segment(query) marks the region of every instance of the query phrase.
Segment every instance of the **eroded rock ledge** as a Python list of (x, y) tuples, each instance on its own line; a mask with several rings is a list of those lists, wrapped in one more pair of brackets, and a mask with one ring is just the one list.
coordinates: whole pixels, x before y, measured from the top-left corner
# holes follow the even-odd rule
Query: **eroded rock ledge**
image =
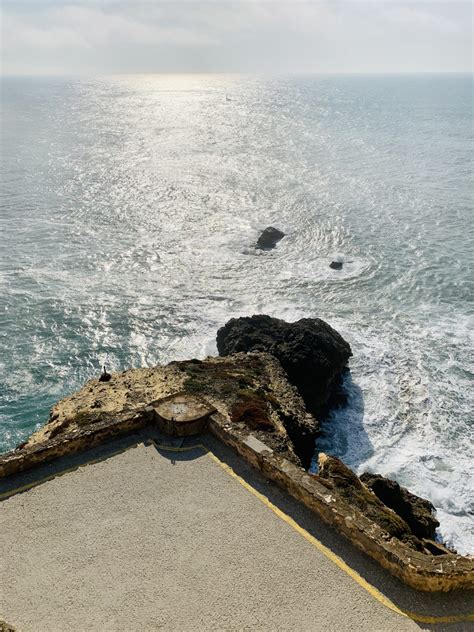
[(321, 453), (318, 460), (319, 470), (318, 478), (324, 479), (326, 485), (336, 492), (340, 498), (360, 511), (373, 522), (381, 527), (386, 533), (402, 542), (412, 549), (430, 555), (450, 554), (455, 552), (435, 541), (435, 530), (439, 523), (433, 516), (434, 506), (428, 501), (417, 496), (402, 488), (395, 482), (378, 475), (363, 474), (360, 478), (338, 459)]
[(295, 387), (290, 384), (279, 362), (268, 353), (254, 352), (249, 354), (239, 353), (223, 358), (210, 357), (203, 361), (195, 359), (188, 361), (173, 362), (167, 365), (144, 369), (132, 369), (114, 375), (107, 383), (93, 378), (79, 391), (57, 403), (52, 409), (49, 422), (30, 437), (25, 446), (32, 446), (73, 431), (88, 427), (92, 428), (99, 422), (115, 419), (126, 414), (140, 414), (151, 403), (178, 393), (189, 393), (201, 396), (237, 428), (251, 432), (266, 442), (275, 451), (298, 465), (303, 464), (292, 437), (313, 437), (318, 431), (318, 423), (312, 415), (307, 413), (303, 402)]
[[(270, 353), (279, 360), (291, 384), (295, 386), (303, 399), (308, 411), (319, 419), (323, 417), (340, 382), (341, 376), (352, 353), (350, 346), (337, 331), (321, 319), (304, 319), (290, 323), (263, 314), (229, 320), (217, 333), (217, 347), (220, 355), (224, 357), (237, 352), (264, 351)], [(309, 468), (314, 454), (314, 444), (319, 427), (314, 426), (314, 432), (303, 433), (295, 432), (289, 424), (288, 431), (305, 468)]]

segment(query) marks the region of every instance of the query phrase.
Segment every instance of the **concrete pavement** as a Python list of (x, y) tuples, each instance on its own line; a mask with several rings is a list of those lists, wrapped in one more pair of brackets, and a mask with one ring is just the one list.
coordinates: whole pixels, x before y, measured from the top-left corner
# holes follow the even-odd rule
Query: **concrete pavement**
[[(3, 501), (0, 506), (1, 558), (0, 617), (23, 632), (174, 630), (373, 630), (400, 631), (435, 627), (393, 612), (320, 551), (291, 524), (292, 520), (321, 541), (403, 610), (440, 616), (469, 611), (468, 594), (424, 595), (408, 589), (322, 524), (308, 511), (265, 480), (220, 444), (206, 437), (207, 444), (222, 463), (228, 464), (250, 488), (262, 493), (289, 518), (287, 522), (200, 448), (184, 452), (163, 451), (142, 444), (93, 464), (86, 465)], [(458, 624), (448, 629), (469, 629), (467, 624)], [(26, 483), (31, 473), (18, 479), (18, 485)], [(101, 450), (88, 456), (101, 458)]]

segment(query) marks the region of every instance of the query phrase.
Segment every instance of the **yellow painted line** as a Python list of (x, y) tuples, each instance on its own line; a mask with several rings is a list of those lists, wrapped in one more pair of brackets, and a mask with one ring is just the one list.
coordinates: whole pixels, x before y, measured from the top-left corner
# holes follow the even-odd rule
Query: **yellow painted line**
[(356, 582), (374, 598), (386, 607), (400, 615), (422, 623), (452, 623), (470, 621), (474, 621), (474, 613), (463, 615), (439, 616), (422, 615), (409, 611), (405, 611), (401, 609), (348, 565), (335, 553), (302, 527), (293, 519), (276, 506), (263, 494), (257, 490), (241, 477), (227, 464), (222, 461), (213, 453), (203, 445), (195, 447), (201, 447), (205, 450), (207, 455), (236, 480), (247, 490), (302, 536)]
[(367, 581), (330, 549), (302, 527), (292, 518), (275, 505), (263, 494), (257, 490), (241, 477), (227, 464), (221, 460), (203, 444), (199, 443), (192, 446), (176, 447), (158, 444), (155, 440), (150, 439), (132, 444), (106, 456), (92, 459), (81, 464), (64, 470), (4, 493), (0, 495), (0, 500), (5, 499), (62, 475), (76, 470), (83, 466), (100, 462), (108, 458), (116, 456), (142, 443), (146, 445), (152, 444), (159, 450), (174, 452), (185, 452), (200, 449), (225, 471), (237, 481), (248, 491), (311, 544), (350, 577), (376, 600), (389, 609), (398, 614), (418, 622), (432, 624), (467, 622), (474, 621), (474, 614), (438, 616), (423, 615), (401, 609), (393, 602)]
[[(236, 480), (248, 491), (309, 542), (356, 582), (374, 598), (386, 607), (400, 615), (422, 623), (452, 623), (470, 621), (474, 621), (474, 613), (465, 615), (438, 616), (422, 615), (401, 609), (347, 564), (335, 553), (302, 527), (293, 519), (275, 505), (263, 494), (257, 490), (241, 477), (227, 464), (222, 461), (202, 443), (193, 446), (182, 448), (173, 448), (174, 451), (185, 451), (199, 448), (225, 471)], [(151, 442), (158, 448), (167, 450), (166, 446), (160, 446), (152, 438)]]

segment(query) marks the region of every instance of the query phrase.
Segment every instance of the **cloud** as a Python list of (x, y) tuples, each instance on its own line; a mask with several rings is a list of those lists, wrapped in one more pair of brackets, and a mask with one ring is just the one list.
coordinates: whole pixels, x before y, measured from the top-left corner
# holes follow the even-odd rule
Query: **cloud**
[(393, 6), (386, 6), (389, 18), (393, 24), (405, 29), (421, 31), (428, 31), (434, 35), (451, 34), (456, 33), (459, 29), (455, 21), (451, 18), (435, 13), (431, 7), (427, 6), (423, 7), (423, 3), (419, 6), (408, 6), (401, 4)]
[[(164, 25), (159, 22), (165, 17), (162, 12), (152, 11), (143, 17), (143, 22), (129, 15), (104, 11), (104, 10), (78, 6), (67, 6), (53, 11), (50, 16), (54, 22), (67, 24), (69, 28), (73, 28), (92, 45), (97, 46), (111, 45), (116, 43), (125, 45), (129, 44), (154, 45), (158, 43), (185, 46), (203, 45), (214, 44), (215, 40), (207, 34), (182, 25)], [(152, 22), (149, 17), (155, 18)]]
[[(23, 16), (23, 19), (6, 14), (3, 21), (4, 47), (7, 51), (25, 46), (48, 50), (64, 47), (68, 48), (77, 46), (85, 48), (135, 44), (145, 45), (168, 44), (184, 46), (213, 44), (216, 40), (203, 33), (181, 26), (162, 26), (158, 23), (149, 23), (137, 20), (125, 14), (106, 12), (99, 8), (72, 5), (50, 9), (41, 16), (35, 14)], [(38, 19), (44, 16), (44, 20)]]
[(470, 69), (472, 42), (470, 25), (472, 10), (469, 2), (398, 2), (391, 0), (376, 2), (334, 0), (279, 2), (253, 0), (177, 1), (173, 2), (76, 0), (71, 2), (49, 1), (4, 0), (2, 11), (2, 65), (4, 74), (58, 72), (73, 73), (207, 71), (322, 72), (465, 71)]

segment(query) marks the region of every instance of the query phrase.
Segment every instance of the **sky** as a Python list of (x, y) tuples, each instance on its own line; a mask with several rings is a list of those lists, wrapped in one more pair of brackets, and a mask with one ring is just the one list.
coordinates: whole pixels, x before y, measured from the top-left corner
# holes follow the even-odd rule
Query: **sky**
[(416, 72), (472, 72), (473, 2), (426, 0), (408, 1), (386, 0), (325, 0), (277, 2), (273, 0), (158, 1), (154, 0), (1, 0), (1, 45), (0, 72), (5, 75), (98, 74), (124, 73), (231, 72), (286, 74), (297, 73), (393, 73)]

